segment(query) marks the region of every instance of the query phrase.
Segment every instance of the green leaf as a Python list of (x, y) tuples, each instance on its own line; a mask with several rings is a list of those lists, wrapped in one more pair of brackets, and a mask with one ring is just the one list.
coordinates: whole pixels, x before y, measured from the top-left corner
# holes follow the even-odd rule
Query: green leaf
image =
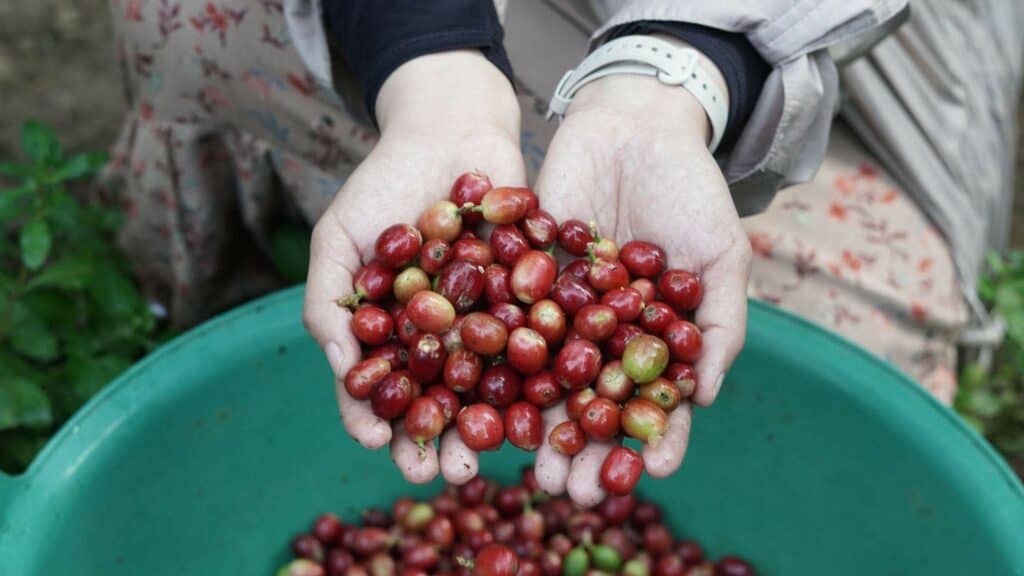
[(13, 321), (9, 335), (12, 348), (20, 354), (36, 361), (47, 362), (56, 358), (59, 353), (58, 340), (41, 319), (21, 302), (15, 302), (12, 315)]
[(20, 179), (28, 178), (32, 173), (31, 167), (16, 163), (10, 162), (2, 162), (0, 165), (0, 175)]
[(117, 355), (102, 355), (94, 357), (79, 356), (70, 359), (65, 367), (65, 381), (66, 385), (55, 391), (60, 408), (65, 414), (71, 414), (125, 370), (132, 365), (133, 361), (129, 357)]
[(21, 140), (21, 147), (24, 153), (37, 165), (52, 165), (60, 160), (61, 150), (57, 137), (49, 127), (37, 121), (29, 120), (22, 125)]
[(52, 423), (52, 413), (49, 399), (41, 388), (35, 383), (27, 379), (16, 377), (0, 378), (0, 431), (21, 426), (33, 428), (46, 428)]
[(306, 228), (295, 226), (283, 226), (274, 230), (270, 239), (270, 257), (273, 263), (283, 277), (291, 284), (304, 282), (309, 263), (310, 251), (310, 233)]
[(36, 455), (45, 445), (49, 437), (48, 433), (42, 433), (22, 428), (0, 432), (0, 469), (9, 474), (19, 474), (29, 465)]
[(120, 319), (126, 319), (130, 317), (140, 308), (142, 301), (141, 297), (133, 281), (126, 276), (118, 267), (108, 262), (98, 262), (95, 267), (86, 287), (90, 296), (104, 314), (110, 317)]
[(32, 191), (31, 187), (26, 185), (18, 188), (4, 190), (0, 190), (0, 224), (12, 219), (22, 216), (29, 204), (23, 200), (30, 196)]
[(20, 244), (22, 260), (25, 266), (31, 270), (37, 270), (45, 261), (52, 247), (52, 237), (50, 229), (45, 220), (36, 219), (31, 221), (23, 227), (20, 233)]
[(990, 418), (999, 413), (1002, 409), (1002, 404), (998, 398), (990, 392), (986, 390), (981, 389), (969, 391), (963, 398), (962, 406), (968, 412), (982, 418)]
[(92, 261), (87, 256), (80, 254), (72, 254), (44, 268), (40, 273), (30, 280), (27, 286), (29, 290), (44, 287), (55, 287), (75, 290), (81, 288), (91, 271)]
[(76, 155), (64, 161), (52, 176), (52, 182), (62, 182), (76, 179), (92, 175), (99, 171), (106, 163), (108, 159), (108, 155), (103, 152), (89, 152)]

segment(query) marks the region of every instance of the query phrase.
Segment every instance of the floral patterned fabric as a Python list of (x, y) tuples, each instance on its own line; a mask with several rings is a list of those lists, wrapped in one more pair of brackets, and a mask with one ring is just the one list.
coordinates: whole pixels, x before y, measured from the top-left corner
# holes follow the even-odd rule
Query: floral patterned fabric
[[(278, 287), (279, 283), (264, 253), (273, 225), (287, 218), (314, 223), (352, 170), (377, 141), (375, 131), (338, 94), (317, 84), (304, 67), (289, 38), (280, 0), (112, 0), (120, 59), (130, 108), (105, 176), (105, 184), (125, 209), (126, 221), (121, 238), (150, 296), (167, 307), (175, 326), (188, 326), (234, 303)], [(954, 333), (967, 319), (946, 243), (916, 207), (845, 130), (836, 129), (824, 164), (814, 182), (781, 192), (766, 212), (745, 221), (756, 254), (749, 294), (796, 313), (846, 337), (890, 361), (948, 403), (955, 388)], [(522, 148), (531, 177), (535, 177), (556, 124), (543, 121), (547, 102), (539, 95), (520, 95), (524, 119)]]

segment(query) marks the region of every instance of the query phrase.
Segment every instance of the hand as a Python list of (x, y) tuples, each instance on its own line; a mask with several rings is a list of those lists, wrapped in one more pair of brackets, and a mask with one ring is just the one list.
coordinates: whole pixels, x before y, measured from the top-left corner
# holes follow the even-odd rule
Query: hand
[[(666, 249), (669, 267), (690, 270), (700, 275), (706, 293), (696, 313), (696, 322), (703, 332), (703, 354), (697, 365), (698, 383), (693, 401), (705, 407), (714, 400), (726, 371), (743, 345), (746, 319), (746, 291), (751, 251), (725, 181), (707, 147), (709, 126), (704, 110), (686, 90), (660, 84), (656, 79), (637, 76), (610, 76), (590, 84), (579, 92), (551, 143), (537, 183), (541, 204), (560, 221), (570, 218), (596, 222), (600, 233), (620, 244), (635, 238), (653, 242)], [(586, 449), (571, 460), (546, 444), (537, 452), (536, 477), (545, 490), (556, 495), (567, 489), (574, 502), (593, 506), (606, 496), (599, 482), (599, 470), (612, 444), (589, 441)], [(655, 446), (644, 447), (645, 470), (653, 477), (665, 477), (679, 468), (686, 449), (691, 421), (691, 407), (687, 402), (671, 413), (667, 435)], [(555, 425), (567, 419), (564, 404), (547, 410), (545, 417), (546, 436)]]
[(382, 229), (399, 222), (415, 224), (420, 213), (437, 200), (447, 198), (452, 182), (462, 173), (477, 169), (489, 175), (496, 185), (525, 185), (525, 169), (519, 149), (520, 116), (517, 101), (509, 81), (476, 51), (455, 51), (416, 58), (397, 69), (382, 86), (376, 105), (382, 133), (381, 140), (344, 185), (313, 231), (310, 266), (304, 306), (304, 323), (324, 350), (335, 377), (335, 387), (344, 427), (364, 448), (377, 449), (390, 442), (392, 457), (408, 481), (421, 484), (436, 477), (439, 467), (448, 481), (460, 485), (477, 473), (477, 455), (463, 444), (454, 426), (442, 437), (440, 464), (436, 449), (431, 443), (423, 453), (401, 429), (374, 415), (367, 401), (357, 401), (347, 394), (342, 378), (361, 357), (360, 347), (350, 329), (351, 313), (334, 302), (352, 292), (353, 274), (373, 257), (375, 240)]

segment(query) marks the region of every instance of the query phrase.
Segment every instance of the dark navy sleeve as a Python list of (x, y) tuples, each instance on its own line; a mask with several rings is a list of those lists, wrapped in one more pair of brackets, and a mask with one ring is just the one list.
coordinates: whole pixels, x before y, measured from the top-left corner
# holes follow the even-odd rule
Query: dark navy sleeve
[(492, 0), (324, 0), (323, 19), (334, 47), (358, 78), (369, 114), (376, 123), (374, 107), (378, 92), (389, 75), (402, 64), (418, 56), (450, 50), (476, 48), (512, 82), (511, 66), (503, 45), (503, 32)]
[(628, 35), (661, 33), (673, 36), (690, 44), (713, 61), (723, 75), (729, 91), (729, 105), (728, 124), (718, 152), (725, 152), (731, 149), (755, 107), (763, 85), (770, 71), (770, 67), (743, 34), (728, 32), (695, 24), (667, 21), (638, 21), (616, 27), (609, 33), (608, 40)]

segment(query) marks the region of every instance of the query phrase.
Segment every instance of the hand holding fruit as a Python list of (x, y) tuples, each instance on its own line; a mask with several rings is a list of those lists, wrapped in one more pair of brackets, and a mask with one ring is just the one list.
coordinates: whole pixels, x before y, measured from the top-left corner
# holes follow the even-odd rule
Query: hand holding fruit
[[(479, 169), (504, 185), (524, 185), (525, 171), (519, 148), (519, 109), (511, 86), (505, 77), (476, 51), (457, 51), (415, 58), (397, 69), (382, 86), (375, 106), (383, 135), (372, 152), (347, 181), (314, 230), (304, 309), (304, 323), (324, 350), (336, 378), (336, 390), (345, 429), (363, 445), (374, 450), (390, 442), (393, 458), (408, 480), (422, 483), (436, 476), (440, 462), (432, 445), (422, 452), (407, 432), (374, 414), (375, 405), (382, 413), (430, 410), (401, 405), (418, 380), (391, 373), (374, 399), (355, 399), (345, 388), (344, 379), (362, 357), (349, 310), (336, 302), (352, 295), (354, 283), (362, 298), (393, 290), (410, 299), (406, 314), (397, 319), (399, 337), (412, 318), (431, 316), (438, 301), (414, 297), (429, 273), (438, 272), (429, 266), (448, 257), (437, 249), (454, 214), (436, 202), (447, 198), (458, 175)], [(440, 465), (449, 481), (462, 482), (475, 474), (475, 455), (460, 440), (457, 433), (449, 432), (443, 441)], [(378, 309), (365, 309), (355, 327), (366, 342), (391, 332), (397, 320)], [(362, 367), (350, 377), (375, 384), (375, 372), (398, 361), (398, 345), (378, 349), (378, 360)], [(429, 373), (436, 339), (420, 340), (410, 364)], [(469, 176), (462, 181), (459, 193), (473, 197), (484, 179)], [(479, 242), (448, 244), (468, 260), (480, 249)], [(447, 289), (454, 293), (465, 286), (465, 270), (448, 275)], [(424, 238), (412, 226), (391, 226), (397, 223), (416, 223), (426, 211), (422, 225), (436, 241)], [(416, 272), (403, 272), (395, 267), (417, 258), (421, 263)], [(369, 264), (375, 253), (383, 253), (388, 261)], [(450, 400), (443, 389), (423, 392)], [(421, 420), (429, 423), (428, 413)]]
[[(724, 179), (706, 146), (709, 127), (703, 109), (687, 91), (663, 85), (651, 77), (612, 76), (591, 83), (577, 95), (550, 146), (536, 187), (543, 206), (559, 220), (576, 219), (576, 226), (563, 224), (562, 236), (582, 249), (590, 239), (583, 223), (593, 221), (602, 235), (619, 243), (618, 258), (640, 267), (657, 265), (640, 244), (626, 245), (627, 240), (645, 240), (663, 248), (668, 260), (660, 265), (698, 274), (676, 273), (633, 286), (644, 294), (645, 308), (633, 324), (620, 324), (608, 341), (608, 349), (618, 347), (640, 328), (661, 337), (672, 350), (672, 357), (695, 363), (697, 386), (692, 399), (700, 405), (709, 405), (717, 394), (724, 374), (743, 345), (746, 316), (746, 287), (751, 252)], [(607, 467), (614, 443), (593, 440), (575, 457), (547, 443), (537, 456), (537, 479), (548, 492), (559, 493), (567, 488), (575, 501), (594, 505), (606, 494), (599, 481), (602, 466)], [(648, 473), (659, 478), (675, 472), (683, 459), (690, 427), (690, 411), (688, 403), (671, 412), (663, 440), (644, 449), (643, 458)], [(545, 433), (574, 439), (566, 408), (559, 405), (544, 412)], [(640, 430), (659, 425), (646, 404), (635, 399), (627, 421)], [(635, 306), (627, 296), (609, 297), (607, 292), (601, 302), (612, 307), (617, 315), (634, 316)], [(589, 275), (613, 286), (621, 273), (614, 264), (590, 268)], [(689, 322), (678, 322), (673, 308), (693, 309), (692, 301), (703, 286), (703, 298), (693, 317), (699, 332)], [(644, 401), (679, 402), (665, 396), (670, 387), (648, 387)], [(615, 460), (624, 469), (638, 467), (636, 456), (618, 448)], [(597, 386), (621, 387), (621, 377), (612, 369)], [(675, 380), (681, 370), (692, 370), (688, 365), (672, 365), (661, 377)], [(569, 303), (585, 303), (573, 287), (563, 290)], [(656, 286), (667, 303), (651, 302)]]

